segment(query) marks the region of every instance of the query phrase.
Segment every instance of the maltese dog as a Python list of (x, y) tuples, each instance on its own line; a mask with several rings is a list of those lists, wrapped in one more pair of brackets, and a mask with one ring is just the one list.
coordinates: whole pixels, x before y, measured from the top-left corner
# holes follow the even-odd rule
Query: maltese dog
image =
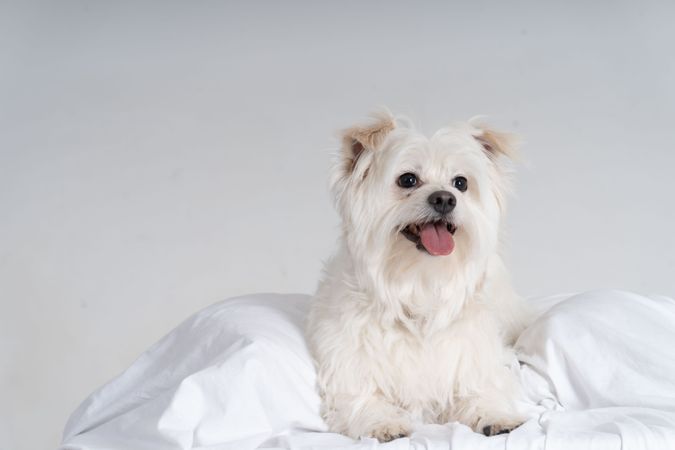
[(331, 187), (342, 222), (342, 237), (338, 251), (327, 263), (308, 320), (308, 340), (318, 371), (317, 383), (322, 400), (322, 414), (330, 430), (354, 437), (367, 436), (386, 441), (409, 435), (416, 425), (457, 421), (487, 435), (507, 432), (525, 421), (517, 406), (521, 391), (512, 365), (515, 360), (511, 344), (525, 325), (528, 313), (512, 288), (499, 252), (500, 235), (514, 147), (514, 137), (471, 122), (444, 127), (428, 138), (402, 119), (381, 112), (370, 122), (343, 131), (341, 152), (332, 173)]

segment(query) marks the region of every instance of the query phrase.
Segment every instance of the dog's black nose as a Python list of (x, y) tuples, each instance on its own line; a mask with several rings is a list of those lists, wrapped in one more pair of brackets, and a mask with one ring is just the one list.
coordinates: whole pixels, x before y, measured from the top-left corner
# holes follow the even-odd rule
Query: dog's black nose
[(434, 209), (436, 211), (441, 214), (447, 214), (451, 212), (456, 205), (456, 198), (451, 192), (445, 191), (436, 191), (431, 194), (428, 198), (428, 202)]

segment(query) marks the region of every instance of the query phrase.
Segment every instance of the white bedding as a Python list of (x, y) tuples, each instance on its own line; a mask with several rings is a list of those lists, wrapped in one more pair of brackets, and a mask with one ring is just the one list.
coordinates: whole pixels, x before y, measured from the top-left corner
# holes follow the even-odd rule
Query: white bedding
[(570, 296), (559, 296), (532, 302), (543, 314), (517, 341), (521, 377), (526, 387), (531, 420), (509, 434), (487, 438), (458, 423), (420, 426), (412, 436), (381, 445), (373, 439), (354, 440), (328, 432), (319, 415), (319, 399), (314, 390), (314, 372), (302, 335), (302, 324), (310, 298), (304, 295), (259, 294), (232, 299), (213, 305), (190, 318), (142, 355), (129, 369), (91, 395), (72, 415), (64, 431), (63, 449), (223, 449), (242, 450), (260, 448), (321, 449), (434, 449), (457, 450), (492, 449), (598, 449), (675, 449), (675, 300), (663, 297), (649, 297), (618, 291), (600, 291)]

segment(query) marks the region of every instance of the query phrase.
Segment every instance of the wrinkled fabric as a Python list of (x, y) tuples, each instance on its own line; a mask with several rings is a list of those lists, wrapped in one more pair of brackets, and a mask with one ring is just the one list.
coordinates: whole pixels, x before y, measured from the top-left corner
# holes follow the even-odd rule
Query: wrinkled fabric
[(599, 291), (573, 295), (563, 295), (530, 301), (540, 315), (515, 344), (521, 365), (516, 364), (526, 395), (523, 406), (532, 418), (508, 435), (485, 437), (458, 423), (419, 426), (411, 436), (383, 444), (368, 438), (354, 440), (328, 431), (319, 414), (320, 400), (314, 389), (315, 373), (301, 329), (311, 298), (305, 295), (258, 294), (236, 298), (212, 305), (191, 317), (148, 350), (122, 374), (92, 394), (73, 414), (66, 425), (61, 450), (146, 449), (196, 449), (243, 450), (261, 448), (303, 449), (464, 450), (565, 450), (664, 449), (675, 448), (675, 301), (665, 297), (650, 297), (619, 291)]

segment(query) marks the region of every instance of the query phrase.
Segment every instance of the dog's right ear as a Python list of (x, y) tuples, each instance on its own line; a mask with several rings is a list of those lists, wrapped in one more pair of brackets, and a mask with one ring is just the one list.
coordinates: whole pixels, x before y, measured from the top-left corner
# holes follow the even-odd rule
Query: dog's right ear
[(396, 128), (395, 118), (387, 111), (383, 111), (372, 116), (372, 120), (368, 123), (352, 127), (343, 131), (342, 136), (342, 148), (341, 155), (344, 173), (347, 175), (351, 174), (354, 170), (360, 157), (367, 151), (376, 151), (382, 144), (387, 134)]

